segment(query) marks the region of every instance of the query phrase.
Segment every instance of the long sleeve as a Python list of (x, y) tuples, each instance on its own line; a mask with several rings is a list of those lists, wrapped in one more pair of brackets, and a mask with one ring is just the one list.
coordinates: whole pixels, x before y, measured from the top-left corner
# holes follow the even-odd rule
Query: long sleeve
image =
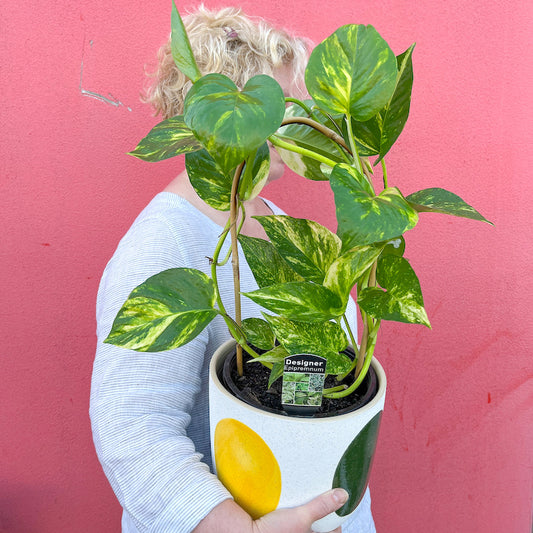
[(190, 532), (213, 507), (231, 496), (209, 469), (188, 433), (191, 423), (191, 412), (207, 402), (205, 385), (204, 378), (205, 357), (209, 336), (207, 330), (183, 348), (159, 353), (140, 353), (102, 343), (110, 330), (113, 319), (132, 289), (151, 275), (171, 267), (182, 266), (184, 261), (172, 227), (154, 215), (137, 222), (121, 242), (102, 279), (97, 305), (98, 343), (93, 375), (90, 412), (96, 451), (116, 495), (139, 532)]

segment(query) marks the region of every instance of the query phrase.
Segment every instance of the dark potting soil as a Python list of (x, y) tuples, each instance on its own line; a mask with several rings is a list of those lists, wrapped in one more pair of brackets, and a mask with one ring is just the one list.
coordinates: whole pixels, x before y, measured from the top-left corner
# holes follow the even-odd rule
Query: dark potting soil
[[(252, 359), (248, 354), (244, 354), (244, 375), (239, 377), (235, 363), (231, 365), (231, 377), (233, 382), (242, 393), (242, 399), (253, 405), (266, 407), (283, 413), (281, 401), (282, 378), (277, 379), (269, 389), (268, 384), (271, 370), (259, 363), (247, 363)], [(348, 409), (354, 405), (362, 406), (361, 400), (368, 390), (370, 379), (368, 374), (356, 391), (347, 397), (337, 399), (323, 398), (322, 403), (315, 416), (325, 416), (336, 414), (339, 410)], [(329, 388), (343, 384), (349, 386), (353, 383), (353, 375), (349, 375), (345, 380), (338, 382), (335, 376), (327, 375), (325, 381), (324, 388)]]

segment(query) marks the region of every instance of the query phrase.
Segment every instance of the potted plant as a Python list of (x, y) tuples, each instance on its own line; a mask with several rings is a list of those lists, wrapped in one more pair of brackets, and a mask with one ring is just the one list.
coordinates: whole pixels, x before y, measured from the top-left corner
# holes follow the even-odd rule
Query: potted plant
[[(118, 314), (106, 342), (141, 351), (161, 351), (182, 346), (197, 336), (217, 316), (223, 317), (232, 338), (217, 351), (211, 363), (210, 406), (214, 457), (219, 477), (243, 507), (256, 517), (277, 507), (299, 504), (333, 485), (347, 489), (351, 497), (341, 509), (313, 526), (317, 532), (333, 530), (356, 508), (365, 491), (385, 397), (386, 377), (373, 355), (382, 319), (430, 326), (417, 277), (405, 256), (404, 233), (416, 226), (420, 212), (437, 212), (488, 222), (483, 216), (453, 193), (432, 187), (404, 196), (396, 186), (390, 185), (384, 158), (401, 133), (409, 113), (412, 82), (412, 56), (414, 45), (397, 57), (372, 26), (344, 25), (311, 52), (304, 80), (311, 100), (285, 98), (277, 80), (265, 75), (253, 77), (241, 90), (223, 74), (200, 74), (175, 4), (172, 13), (172, 52), (178, 68), (194, 83), (185, 100), (184, 113), (156, 125), (131, 154), (152, 162), (186, 153), (188, 175), (198, 195), (210, 206), (231, 213), (210, 260), (211, 276), (189, 268), (175, 268), (156, 274), (134, 289)], [(259, 194), (268, 176), (269, 152), (267, 141), (276, 148), (289, 168), (310, 180), (329, 180), (334, 197), (338, 227), (335, 233), (311, 220), (276, 215), (257, 217), (269, 237), (268, 241), (239, 234), (245, 215), (244, 203)], [(245, 373), (245, 368), (262, 368), (267, 374), (265, 389), (277, 386), (284, 411), (270, 412), (250, 405), (258, 389), (239, 400), (227, 387)], [(217, 269), (231, 258), (234, 273), (235, 315), (230, 317), (217, 287)], [(241, 295), (239, 283), (239, 245), (257, 281), (258, 289)], [(240, 296), (249, 298), (266, 309), (262, 317), (240, 319)], [(356, 324), (348, 316), (349, 296), (355, 288), (362, 327), (360, 338), (356, 338)], [(373, 168), (380, 163), (383, 186), (380, 192)], [(334, 412), (315, 414), (319, 405), (326, 402)], [(222, 258), (223, 244), (230, 238), (230, 253)], [(340, 410), (335, 402), (354, 405)]]

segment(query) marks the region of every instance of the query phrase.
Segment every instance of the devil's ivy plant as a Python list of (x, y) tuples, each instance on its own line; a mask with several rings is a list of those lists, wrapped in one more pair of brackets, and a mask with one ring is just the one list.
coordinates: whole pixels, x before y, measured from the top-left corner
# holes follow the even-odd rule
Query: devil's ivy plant
[[(413, 45), (397, 57), (373, 26), (344, 25), (312, 50), (304, 77), (310, 101), (285, 98), (277, 80), (265, 75), (253, 76), (242, 89), (221, 73), (200, 74), (181, 19), (174, 4), (172, 14), (172, 53), (178, 68), (194, 82), (185, 100), (183, 116), (172, 117), (155, 126), (130, 155), (153, 162), (185, 153), (187, 174), (198, 195), (211, 207), (231, 212), (212, 258), (211, 277), (191, 268), (175, 268), (156, 274), (134, 289), (118, 314), (106, 342), (139, 351), (162, 351), (182, 346), (194, 338), (218, 315), (223, 317), (233, 338), (257, 361), (272, 369), (270, 383), (281, 376), (284, 356), (310, 352), (327, 358), (327, 372), (343, 377), (352, 372), (355, 378), (353, 385), (324, 391), (328, 397), (343, 397), (355, 391), (368, 371), (382, 319), (430, 326), (417, 277), (405, 256), (403, 234), (417, 225), (420, 212), (435, 212), (489, 222), (455, 194), (439, 188), (425, 189), (407, 196), (390, 184), (384, 159), (400, 134), (408, 118), (413, 78), (412, 61)], [(269, 165), (268, 141), (275, 146), (288, 167), (309, 180), (329, 180), (334, 197), (338, 227), (335, 234), (315, 221), (275, 215), (256, 217), (268, 236), (268, 241), (239, 234), (245, 215), (243, 203), (257, 196), (266, 182)], [(231, 235), (236, 299), (241, 298), (236, 250), (239, 242), (259, 288), (242, 295), (264, 307), (263, 319), (229, 316), (217, 290), (217, 268), (229, 259), (220, 257), (222, 245)], [(345, 313), (350, 294), (355, 287), (363, 326), (361, 338), (356, 340)], [(373, 166), (382, 164), (383, 189), (377, 194)], [(357, 357), (352, 361), (343, 352), (351, 342)], [(239, 349), (238, 366), (242, 373), (242, 353)]]

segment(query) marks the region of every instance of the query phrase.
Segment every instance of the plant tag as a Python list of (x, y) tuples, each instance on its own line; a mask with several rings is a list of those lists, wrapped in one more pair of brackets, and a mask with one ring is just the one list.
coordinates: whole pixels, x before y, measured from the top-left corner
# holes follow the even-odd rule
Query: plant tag
[(282, 390), (282, 407), (287, 413), (292, 415), (309, 416), (313, 415), (322, 404), (322, 398), (327, 360), (320, 356), (308, 354), (300, 354), (302, 355), (287, 356), (284, 360), (284, 366)]

